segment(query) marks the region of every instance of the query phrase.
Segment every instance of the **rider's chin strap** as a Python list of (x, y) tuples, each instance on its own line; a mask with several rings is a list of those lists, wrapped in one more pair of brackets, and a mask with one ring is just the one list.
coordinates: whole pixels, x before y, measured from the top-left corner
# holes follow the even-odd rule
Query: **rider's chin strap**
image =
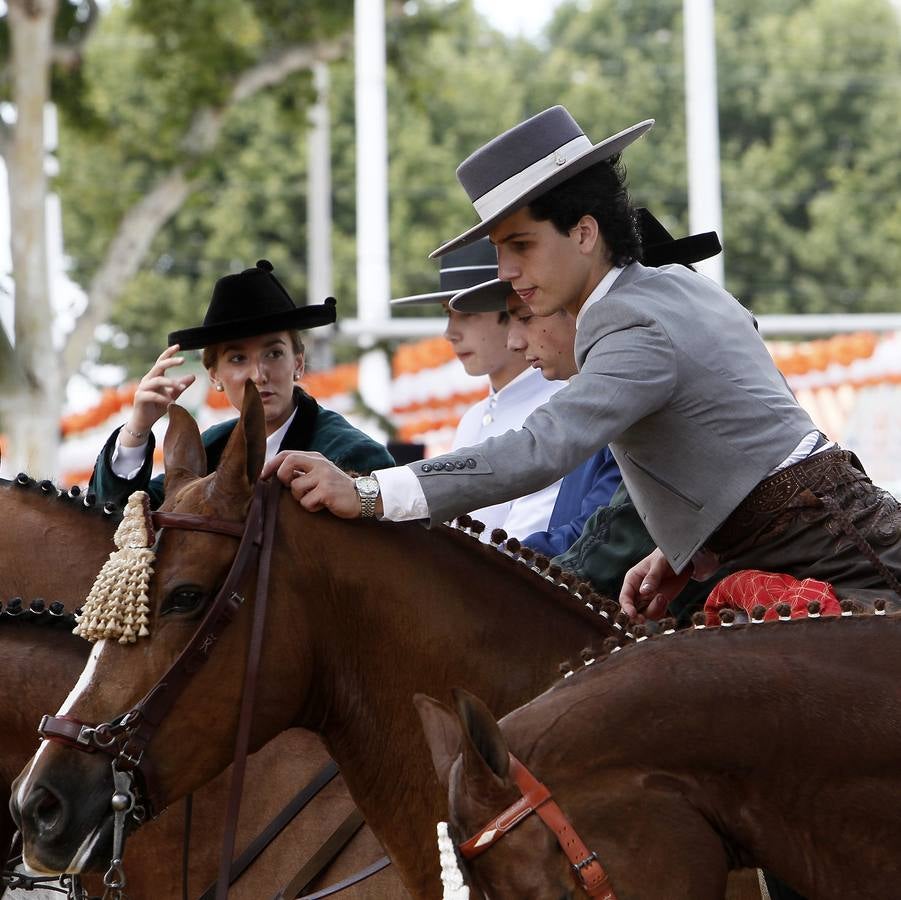
[(590, 852), (556, 802), (552, 799), (549, 789), (535, 778), (525, 766), (510, 753), (510, 775), (523, 795), (491, 822), (478, 831), (474, 836), (459, 845), (459, 851), (464, 858), (471, 859), (484, 852), (534, 811), (554, 833), (561, 848), (566, 855), (582, 887), (589, 896), (601, 900), (617, 900), (606, 873), (594, 852)]

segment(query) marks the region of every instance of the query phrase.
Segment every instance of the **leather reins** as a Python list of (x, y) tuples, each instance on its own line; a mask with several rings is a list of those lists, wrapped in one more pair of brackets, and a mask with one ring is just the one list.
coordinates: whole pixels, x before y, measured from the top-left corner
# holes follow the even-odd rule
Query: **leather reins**
[(518, 760), (510, 753), (510, 775), (523, 796), (470, 838), (458, 845), (459, 852), (466, 859), (475, 858), (491, 847), (513, 828), (534, 812), (555, 835), (561, 848), (569, 860), (574, 874), (583, 890), (591, 897), (601, 900), (617, 900), (606, 872), (594, 852), (589, 851), (559, 806), (552, 798), (550, 790), (542, 783)]

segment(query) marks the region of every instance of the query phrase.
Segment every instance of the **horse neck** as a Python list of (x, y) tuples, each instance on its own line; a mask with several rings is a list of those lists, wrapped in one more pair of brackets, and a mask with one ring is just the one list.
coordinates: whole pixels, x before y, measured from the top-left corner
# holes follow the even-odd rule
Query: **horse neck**
[[(314, 673), (299, 724), (320, 732), (369, 823), (404, 874), (407, 887), (417, 896), (434, 896), (438, 879), (433, 825), (446, 814), (446, 794), (438, 786), (411, 698), (417, 690), (451, 703), (450, 688), (460, 686), (479, 694), (498, 715), (536, 695), (558, 676), (558, 665), (597, 638), (600, 619), (590, 619), (568, 593), (464, 534), (428, 532), (419, 526), (388, 527), (365, 523), (349, 525), (325, 516), (308, 517), (286, 543), (277, 570), (294, 568), (285, 583), (295, 594), (300, 583), (308, 597), (306, 619), (313, 645)], [(435, 857), (434, 872), (422, 863)]]
[[(682, 633), (630, 647), (567, 680), (501, 722), (512, 751), (554, 792), (583, 838), (602, 846), (614, 831), (628, 844), (630, 817), (646, 843), (654, 822), (638, 824), (629, 810), (640, 807), (638, 790), (680, 798), (717, 826), (734, 864), (767, 867), (793, 883), (806, 896), (849, 896), (855, 893), (840, 862), (857, 853), (875, 870), (894, 865), (888, 835), (881, 852), (872, 825), (896, 819), (890, 808), (899, 786), (892, 781), (901, 749), (900, 702), (897, 687), (901, 664), (893, 650), (901, 623), (866, 615), (849, 620), (796, 621)], [(823, 834), (841, 834), (843, 854), (822, 853)], [(690, 830), (660, 840), (691, 841)], [(693, 849), (684, 845), (673, 857), (689, 858)]]
[(37, 727), (42, 715), (55, 712), (61, 705), (70, 686), (75, 683), (84, 665), (90, 645), (63, 629), (50, 624), (35, 624), (10, 620), (4, 616), (0, 621), (0, 655), (8, 672), (28, 673), (28, 677), (18, 677), (0, 693), (0, 721), (3, 731), (3, 739), (0, 743), (0, 776), (7, 784), (16, 777), (35, 749), (37, 742)]
[(49, 601), (60, 599), (73, 608), (86, 595), (94, 578), (113, 548), (112, 538), (116, 520), (95, 509), (85, 509), (80, 498), (59, 499), (55, 492), (45, 493), (35, 486), (23, 487), (13, 484), (0, 487), (0, 505), (6, 522), (15, 522), (15, 526), (0, 530), (0, 557), (3, 573), (0, 582), (0, 601), (18, 594), (26, 600), (41, 597)]

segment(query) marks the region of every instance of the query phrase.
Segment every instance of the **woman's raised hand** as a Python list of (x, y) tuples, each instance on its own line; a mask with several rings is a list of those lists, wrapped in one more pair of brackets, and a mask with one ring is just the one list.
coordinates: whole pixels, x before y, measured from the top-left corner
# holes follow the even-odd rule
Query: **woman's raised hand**
[(184, 357), (176, 355), (180, 347), (176, 344), (163, 351), (149, 371), (142, 378), (136, 390), (132, 413), (127, 423), (120, 432), (119, 439), (122, 446), (138, 446), (146, 441), (153, 424), (166, 413), (168, 406), (178, 398), (195, 380), (194, 374), (173, 377), (167, 373), (172, 368), (183, 364)]

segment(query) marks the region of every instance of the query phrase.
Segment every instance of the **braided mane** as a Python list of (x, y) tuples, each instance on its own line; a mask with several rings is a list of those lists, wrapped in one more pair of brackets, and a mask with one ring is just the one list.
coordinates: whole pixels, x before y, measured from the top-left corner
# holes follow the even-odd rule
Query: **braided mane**
[[(122, 519), (122, 510), (114, 503), (98, 503), (95, 495), (86, 493), (79, 486), (73, 486), (66, 490), (59, 488), (49, 479), (39, 480), (20, 472), (14, 479), (0, 478), (0, 491), (25, 491), (38, 503), (58, 504), (73, 511), (73, 515), (77, 516), (79, 512), (100, 521), (107, 521), (112, 528)], [(65, 629), (71, 631), (75, 626), (77, 609), (67, 609), (64, 602), (41, 597), (30, 598), (12, 597), (4, 602), (0, 598), (0, 623), (6, 626), (16, 623), (21, 623)]]
[(70, 612), (60, 600), (48, 604), (43, 598), (36, 598), (27, 603), (20, 596), (9, 599), (4, 605), (0, 600), (0, 626), (7, 625), (11, 623), (22, 623), (63, 629), (70, 631), (75, 627), (77, 610)]
[[(767, 608), (760, 604), (753, 607), (749, 619), (740, 618), (735, 610), (727, 608), (718, 611), (719, 625), (711, 627), (707, 623), (707, 613), (699, 610), (692, 615), (692, 627), (678, 629), (678, 639), (690, 641), (711, 639), (711, 634), (722, 634), (729, 630), (737, 632), (758, 631), (757, 625), (770, 629), (779, 629), (784, 622), (797, 626), (801, 623), (816, 620), (826, 623), (849, 618), (859, 619), (897, 618), (887, 615), (885, 598), (876, 598), (872, 610), (865, 610), (850, 599), (840, 599), (841, 615), (821, 615), (821, 603), (815, 599), (807, 604), (806, 616), (793, 617), (791, 605), (784, 602), (777, 603), (773, 608), (779, 617), (774, 621), (763, 621)], [(560, 665), (561, 676), (566, 679), (616, 655), (629, 644), (639, 645), (650, 639), (657, 643), (664, 638), (677, 634), (675, 620), (667, 618), (657, 623), (631, 625), (626, 636), (633, 639), (629, 641), (614, 637), (607, 638), (598, 648), (586, 648), (581, 655), (581, 665), (565, 662)], [(821, 625), (807, 625), (813, 628), (825, 626)]]
[(38, 480), (24, 473), (19, 473), (13, 480), (0, 478), (0, 489), (11, 490), (26, 490), (33, 491), (35, 496), (42, 496), (50, 500), (58, 500), (72, 507), (117, 523), (122, 519), (122, 509), (112, 502), (98, 503), (96, 495), (89, 494), (76, 485), (66, 490), (59, 488), (50, 479)]
[(625, 638), (630, 637), (629, 620), (616, 601), (596, 592), (589, 582), (579, 580), (571, 573), (563, 571), (560, 566), (552, 565), (547, 557), (539, 554), (499, 528), (492, 531), (490, 542), (484, 542), (479, 538), (487, 526), (465, 515), (456, 519), (452, 525), (439, 528), (438, 533), (450, 540), (467, 544), (471, 552), (481, 554), (486, 565), (506, 568), (512, 577), (526, 581), (530, 589), (544, 594), (548, 600), (578, 613), (593, 630), (613, 628)]

